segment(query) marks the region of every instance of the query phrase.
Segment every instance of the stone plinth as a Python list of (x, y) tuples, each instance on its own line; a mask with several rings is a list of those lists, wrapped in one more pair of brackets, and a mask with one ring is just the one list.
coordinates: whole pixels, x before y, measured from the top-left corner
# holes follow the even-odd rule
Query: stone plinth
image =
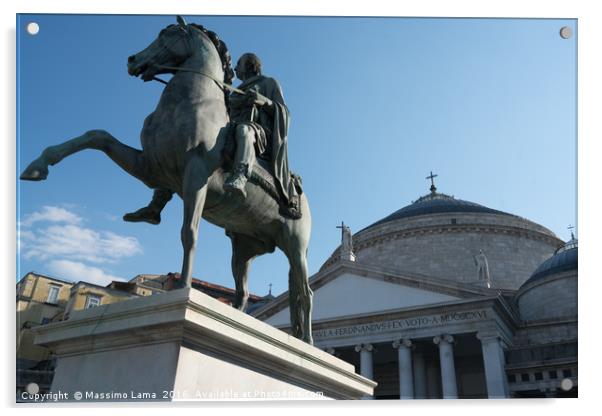
[(353, 366), (235, 309), (193, 289), (183, 289), (75, 312), (66, 321), (36, 328), (36, 343), (50, 348), (58, 361), (51, 391), (66, 393), (68, 400), (76, 400), (80, 392), (82, 401), (101, 401), (237, 399), (356, 399), (372, 394), (376, 383), (355, 373)]

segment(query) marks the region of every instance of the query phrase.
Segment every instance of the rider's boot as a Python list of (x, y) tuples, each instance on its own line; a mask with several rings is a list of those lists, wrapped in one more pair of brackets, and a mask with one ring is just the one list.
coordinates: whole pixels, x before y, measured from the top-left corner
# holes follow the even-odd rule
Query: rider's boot
[(280, 210), (281, 214), (292, 219), (301, 219), (302, 215), (300, 207), (300, 203), (299, 196), (295, 195), (289, 201), (286, 205), (281, 205)]
[(128, 213), (123, 216), (123, 220), (129, 222), (146, 222), (155, 225), (159, 224), (161, 221), (161, 212), (167, 203), (172, 197), (172, 192), (167, 190), (160, 189), (156, 189), (153, 194), (153, 198), (149, 205), (131, 213)]
[(243, 199), (247, 197), (246, 196), (245, 186), (248, 180), (249, 174), (249, 165), (242, 163), (236, 163), (233, 168), (231, 173), (225, 182), (223, 186), (224, 190), (229, 193), (242, 197)]
[(288, 202), (284, 197), (280, 207), (280, 213), (284, 216), (293, 219), (299, 219), (302, 217), (300, 195), (302, 192), (301, 183), (301, 179), (298, 175), (292, 174), (289, 181), (288, 196)]

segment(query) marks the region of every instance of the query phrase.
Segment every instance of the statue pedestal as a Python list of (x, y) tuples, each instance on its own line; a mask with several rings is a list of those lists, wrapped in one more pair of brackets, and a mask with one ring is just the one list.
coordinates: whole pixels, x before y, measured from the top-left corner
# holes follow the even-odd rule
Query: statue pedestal
[(65, 321), (36, 328), (36, 343), (50, 348), (57, 360), (56, 370), (51, 389), (53, 393), (64, 393), (63, 399), (67, 401), (145, 401), (275, 399), (356, 399), (372, 394), (376, 383), (356, 374), (353, 366), (194, 289), (181, 289), (169, 292), (75, 312)]

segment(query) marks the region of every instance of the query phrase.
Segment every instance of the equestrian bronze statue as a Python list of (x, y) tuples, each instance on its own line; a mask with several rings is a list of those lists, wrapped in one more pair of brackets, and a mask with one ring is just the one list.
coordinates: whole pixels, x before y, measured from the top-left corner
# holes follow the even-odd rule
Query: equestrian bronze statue
[(248, 69), (259, 61), (248, 62), (252, 54), (243, 55), (236, 68), (237, 74), (242, 83), (238, 89), (230, 86), (233, 75), (227, 46), (212, 32), (196, 24), (188, 24), (178, 15), (178, 24), (167, 26), (146, 49), (128, 58), (128, 73), (147, 81), (155, 79), (158, 74), (174, 74), (165, 87), (155, 111), (145, 119), (140, 138), (142, 150), (127, 146), (104, 130), (91, 130), (78, 137), (48, 148), (22, 172), (20, 179), (37, 181), (47, 179), (48, 167), (58, 163), (68, 156), (86, 149), (100, 150), (124, 170), (155, 191), (150, 206), (123, 217), (129, 221), (159, 222), (161, 210), (174, 192), (182, 198), (184, 209), (181, 236), (183, 251), (181, 285), (190, 288), (200, 217), (225, 229), (232, 243), (232, 269), (236, 290), (234, 306), (244, 311), (249, 296), (247, 278), (250, 264), (255, 257), (281, 249), (289, 260), (289, 302), (292, 335), (312, 344), (311, 322), (312, 292), (308, 283), (307, 252), (311, 228), (310, 208), (299, 177), (289, 172), (286, 149), (289, 114), (276, 81)]

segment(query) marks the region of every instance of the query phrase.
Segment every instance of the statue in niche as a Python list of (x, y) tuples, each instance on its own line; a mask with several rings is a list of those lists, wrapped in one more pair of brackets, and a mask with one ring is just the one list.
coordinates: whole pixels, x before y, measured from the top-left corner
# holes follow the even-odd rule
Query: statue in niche
[(491, 288), (491, 281), (488, 263), (487, 257), (485, 255), (482, 249), (480, 249), (478, 254), (474, 256), (474, 262), (477, 268), (477, 280), (480, 282), (485, 282), (488, 288)]
[(353, 251), (353, 240), (351, 231), (350, 227), (346, 225), (342, 222), (340, 226), (337, 226), (337, 228), (341, 228), (341, 258), (352, 261), (355, 261), (355, 255)]

